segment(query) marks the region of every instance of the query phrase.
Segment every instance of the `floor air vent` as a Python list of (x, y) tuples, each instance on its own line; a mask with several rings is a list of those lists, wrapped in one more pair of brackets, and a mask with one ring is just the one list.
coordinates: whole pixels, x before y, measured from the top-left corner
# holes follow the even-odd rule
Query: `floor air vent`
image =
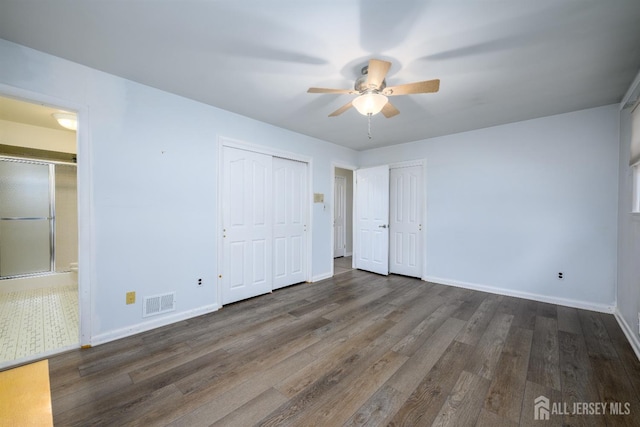
[(154, 296), (145, 297), (143, 305), (143, 317), (146, 317), (176, 310), (175, 309), (175, 292), (168, 293)]

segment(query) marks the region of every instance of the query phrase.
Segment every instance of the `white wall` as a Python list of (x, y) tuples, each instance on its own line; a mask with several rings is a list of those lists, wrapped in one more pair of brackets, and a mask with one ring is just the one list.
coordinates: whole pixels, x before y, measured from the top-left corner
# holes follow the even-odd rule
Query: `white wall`
[[(370, 166), (422, 158), (426, 159), (427, 232), (426, 245), (426, 279), (434, 281), (604, 311), (612, 311), (615, 306), (617, 231), (618, 129), (617, 105), (591, 109), (367, 151), (361, 154), (361, 165)], [(557, 280), (557, 272), (564, 272), (565, 279)]]
[(640, 335), (638, 329), (638, 318), (640, 311), (640, 214), (631, 214), (633, 185), (632, 180), (632, 171), (629, 166), (630, 156), (631, 130), (631, 109), (627, 108), (620, 112), (619, 202), (618, 215), (619, 220), (618, 241), (618, 275), (617, 298), (618, 305), (616, 315), (620, 324), (633, 345), (637, 355), (640, 359)]
[[(91, 307), (88, 343), (98, 343), (214, 309), (218, 306), (216, 286), (218, 272), (216, 243), (217, 211), (217, 141), (220, 136), (312, 157), (313, 192), (331, 194), (333, 182), (333, 162), (355, 164), (357, 152), (282, 129), (85, 67), (68, 61), (0, 40), (0, 92), (29, 93), (80, 109), (79, 138), (79, 169), (81, 230), (80, 279), (89, 297)], [(318, 205), (313, 205), (312, 252), (312, 276), (322, 276), (331, 271), (331, 246), (326, 236), (333, 232), (329, 214)], [(142, 319), (142, 297), (176, 290), (177, 311), (169, 316)], [(127, 291), (137, 291), (137, 304), (124, 305)], [(203, 278), (204, 287), (196, 287), (197, 278)]]

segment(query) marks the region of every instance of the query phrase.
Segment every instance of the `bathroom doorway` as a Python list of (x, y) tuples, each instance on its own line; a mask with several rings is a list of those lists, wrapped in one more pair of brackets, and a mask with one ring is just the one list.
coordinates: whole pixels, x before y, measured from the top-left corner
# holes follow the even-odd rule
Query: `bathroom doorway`
[(0, 147), (0, 368), (26, 362), (79, 346), (78, 257), (78, 224), (76, 142), (76, 130), (63, 128), (55, 118), (59, 112), (66, 119), (73, 118), (75, 114), (54, 108), (7, 97), (0, 97), (0, 129), (5, 136)]

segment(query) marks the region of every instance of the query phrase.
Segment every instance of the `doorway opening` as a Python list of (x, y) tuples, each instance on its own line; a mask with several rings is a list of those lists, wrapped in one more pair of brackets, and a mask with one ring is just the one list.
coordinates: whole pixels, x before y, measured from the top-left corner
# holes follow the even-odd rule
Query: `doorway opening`
[(353, 207), (354, 185), (354, 171), (355, 167), (347, 166), (339, 166), (334, 164), (333, 183), (332, 189), (333, 191), (332, 227), (333, 225), (332, 244), (332, 276), (351, 270), (353, 266), (352, 256), (353, 252)]
[(78, 287), (78, 204), (76, 147), (77, 131), (63, 128), (52, 115), (64, 110), (0, 95), (0, 128), (6, 137), (0, 145), (0, 367), (22, 363), (79, 346), (80, 329)]

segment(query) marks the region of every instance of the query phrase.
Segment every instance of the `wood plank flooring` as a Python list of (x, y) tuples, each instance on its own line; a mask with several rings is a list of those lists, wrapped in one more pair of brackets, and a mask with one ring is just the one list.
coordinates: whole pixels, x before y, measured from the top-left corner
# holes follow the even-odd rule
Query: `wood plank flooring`
[(352, 257), (350, 256), (346, 256), (342, 257), (334, 258), (334, 275), (342, 274), (343, 273), (352, 270)]
[[(400, 276), (383, 277), (354, 269), (316, 284), (301, 284), (221, 308), (216, 312), (86, 350), (73, 351), (49, 359), (54, 423), (59, 426), (111, 425), (116, 426), (282, 426), (399, 425), (478, 426), (554, 425), (637, 426), (640, 419), (640, 365), (613, 316), (503, 296), (432, 284)], [(583, 402), (619, 404), (631, 414), (579, 414), (572, 410)], [(534, 400), (542, 394), (567, 413), (551, 408), (549, 421), (534, 420)]]

